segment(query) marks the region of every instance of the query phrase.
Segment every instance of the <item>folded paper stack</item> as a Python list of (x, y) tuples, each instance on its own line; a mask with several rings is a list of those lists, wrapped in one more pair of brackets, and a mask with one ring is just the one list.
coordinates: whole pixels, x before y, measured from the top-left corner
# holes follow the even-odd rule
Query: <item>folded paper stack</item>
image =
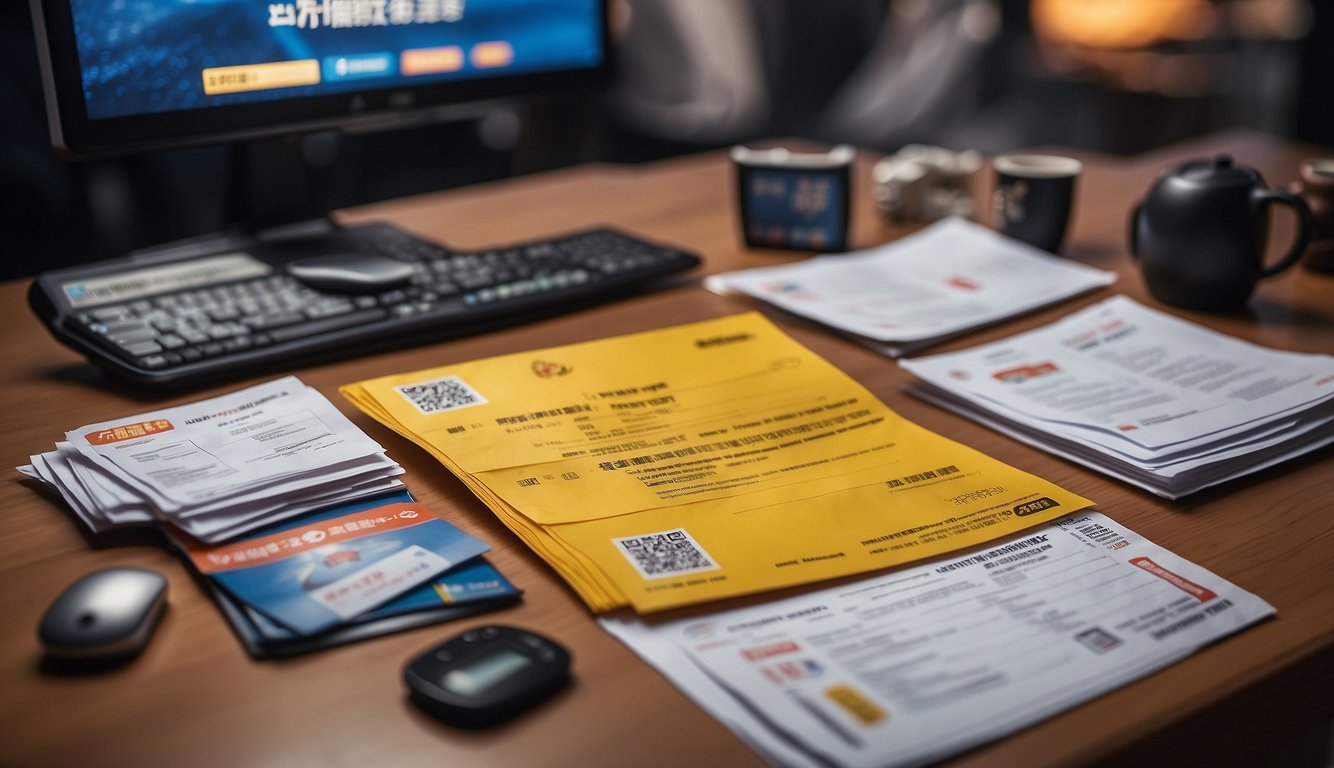
[(698, 323), (385, 377), (345, 386), (341, 391), (368, 414), (421, 445), (464, 482), (508, 527), (553, 567), (596, 612), (628, 605), (644, 612), (863, 572), (979, 543), (1087, 506), (1089, 501), (903, 420), (852, 379), (787, 336), (756, 312)]
[(163, 524), (203, 542), (218, 542), (307, 512), (400, 489), (402, 468), (319, 393), (292, 376), (218, 397), (69, 430), (53, 451), (30, 457), (31, 464), (18, 470), (55, 488), (90, 531), (98, 534), (119, 526)]
[(911, 392), (1020, 440), (1168, 498), (1178, 498), (1316, 450), (1334, 441), (1334, 356), (1293, 353), (1261, 347), (1210, 330), (1117, 296), (1042, 328), (971, 349), (902, 361), (900, 365), (921, 379)]

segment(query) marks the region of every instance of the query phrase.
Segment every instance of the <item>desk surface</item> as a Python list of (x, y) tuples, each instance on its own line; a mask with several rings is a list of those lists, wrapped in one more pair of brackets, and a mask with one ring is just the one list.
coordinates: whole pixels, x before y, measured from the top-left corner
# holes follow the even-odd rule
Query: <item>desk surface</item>
[[(571, 591), (429, 455), (355, 411), (335, 392), (338, 385), (362, 378), (720, 316), (749, 308), (742, 300), (711, 295), (698, 285), (700, 273), (670, 289), (524, 327), (296, 371), (384, 445), (407, 470), (407, 485), (429, 508), (493, 546), (492, 561), (527, 594), (521, 606), (477, 619), (425, 628), (285, 661), (252, 662), (180, 563), (150, 543), (92, 547), (57, 501), (14, 475), (0, 487), (5, 513), (0, 548), (0, 761), (4, 765), (545, 765), (755, 765), (760, 761), (749, 749), (601, 629)], [(905, 417), (1091, 498), (1111, 518), (1272, 602), (1279, 615), (1151, 676), (955, 760), (961, 766), (1071, 765), (1093, 762), (1216, 765), (1266, 753), (1334, 714), (1334, 488), (1330, 450), (1177, 502), (1169, 502), (1035, 450), (903, 394), (906, 377), (891, 361), (832, 335), (788, 325), (788, 332), (857, 379)], [(722, 152), (637, 167), (589, 166), (357, 209), (346, 220), (387, 219), (427, 236), (466, 248), (537, 237), (604, 222), (699, 251), (709, 272), (785, 263), (799, 255), (743, 249), (737, 233), (729, 168)], [(573, 650), (576, 683), (548, 705), (494, 733), (460, 733), (420, 715), (406, 700), (400, 674), (403, 661), (451, 633), (490, 620), (545, 630)], [(244, 382), (160, 400), (141, 400), (112, 387), (81, 358), (53, 342), (25, 307), (26, 280), (0, 284), (0, 346), (7, 356), (0, 379), (7, 431), (0, 465), (17, 467), (72, 427), (229, 391)], [(1119, 290), (1151, 305), (1124, 246), (1125, 213), (1160, 170), (1189, 157), (1227, 150), (1279, 185), (1293, 180), (1300, 160), (1319, 151), (1251, 134), (1225, 134), (1128, 159), (1080, 154), (1087, 166), (1066, 255), (1122, 275), (1115, 287), (940, 347), (960, 348), (1037, 326)], [(170, 608), (151, 646), (135, 663), (106, 674), (83, 677), (43, 673), (35, 628), (49, 600), (78, 575), (111, 564), (164, 570), (170, 581)], [(1246, 314), (1179, 313), (1208, 327), (1285, 350), (1334, 352), (1334, 277), (1296, 268), (1263, 284)], [(862, 159), (857, 176), (854, 246), (870, 246), (906, 232), (879, 221), (869, 205), (869, 158)], [(1277, 217), (1275, 241), (1289, 232), (1286, 214)]]

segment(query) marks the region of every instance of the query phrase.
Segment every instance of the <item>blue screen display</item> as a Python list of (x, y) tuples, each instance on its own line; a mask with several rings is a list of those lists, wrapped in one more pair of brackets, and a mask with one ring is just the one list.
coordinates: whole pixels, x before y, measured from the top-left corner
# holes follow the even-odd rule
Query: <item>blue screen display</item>
[(87, 114), (93, 120), (347, 92), (572, 69), (597, 68), (604, 59), (600, 7), (596, 0), (70, 0)]
[(749, 175), (747, 187), (743, 191), (746, 219), (746, 239), (753, 244), (785, 247), (819, 249), (842, 244), (846, 235), (844, 229), (846, 218), (844, 176), (813, 171), (755, 170)]

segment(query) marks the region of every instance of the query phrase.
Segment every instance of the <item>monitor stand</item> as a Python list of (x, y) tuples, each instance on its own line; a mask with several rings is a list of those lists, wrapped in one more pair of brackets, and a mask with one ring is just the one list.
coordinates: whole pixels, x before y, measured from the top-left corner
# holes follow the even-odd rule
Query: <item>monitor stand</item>
[(283, 230), (295, 225), (328, 219), (326, 210), (317, 202), (311, 183), (309, 167), (305, 161), (300, 136), (293, 135), (254, 140), (234, 145), (231, 152), (228, 185), (228, 220), (243, 229), (258, 235), (270, 230)]
[[(128, 255), (130, 263), (152, 264), (240, 251), (262, 252), (265, 260), (275, 265), (296, 262), (311, 264), (326, 258), (345, 265), (354, 251), (363, 250), (352, 247), (351, 239), (410, 240), (412, 236), (384, 223), (343, 228), (331, 219), (315, 193), (310, 170), (305, 161), (299, 134), (239, 143), (232, 147), (228, 177), (228, 228), (220, 232), (137, 250)], [(387, 264), (374, 264), (382, 273)]]

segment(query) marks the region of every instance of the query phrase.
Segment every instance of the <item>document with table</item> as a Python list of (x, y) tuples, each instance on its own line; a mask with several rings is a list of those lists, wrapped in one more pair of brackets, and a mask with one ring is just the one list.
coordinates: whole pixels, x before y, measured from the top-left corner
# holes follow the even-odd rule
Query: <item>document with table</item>
[(805, 766), (910, 766), (933, 762), (1018, 729), (1147, 674), (1275, 612), (1265, 601), (1148, 541), (1097, 512), (1071, 516), (958, 555), (791, 598), (660, 623), (622, 613), (604, 617), (601, 624), (774, 763)]
[(370, 415), (421, 445), (453, 472), (521, 538), (560, 573), (595, 612), (626, 606), (647, 612), (857, 573), (916, 560), (973, 545), (1085, 508), (1091, 502), (902, 419), (851, 378), (787, 336), (756, 312), (704, 322), (373, 379), (343, 387), (343, 393)]

